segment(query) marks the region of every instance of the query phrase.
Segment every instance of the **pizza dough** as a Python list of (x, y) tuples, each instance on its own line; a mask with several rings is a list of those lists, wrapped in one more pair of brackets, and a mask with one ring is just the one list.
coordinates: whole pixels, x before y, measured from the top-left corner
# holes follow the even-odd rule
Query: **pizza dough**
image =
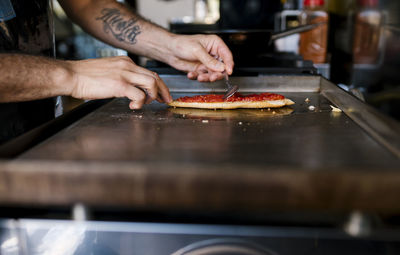
[(185, 97), (179, 98), (170, 103), (169, 102), (169, 106), (176, 107), (192, 108), (211, 109), (226, 109), (249, 108), (277, 108), (282, 107), (288, 105), (293, 105), (294, 103), (292, 100), (288, 99), (281, 95), (277, 94), (269, 93), (253, 94), (245, 96), (237, 93), (232, 97), (226, 100), (222, 99), (222, 95), (201, 95), (190, 97)]
[(214, 102), (210, 103), (204, 102), (186, 102), (174, 101), (168, 104), (169, 106), (178, 107), (193, 108), (212, 109), (226, 109), (249, 108), (277, 108), (282, 107), (288, 105), (292, 105), (295, 103), (289, 99), (284, 99), (282, 100), (271, 100), (259, 101), (251, 102), (253, 101), (245, 102), (247, 101), (231, 102)]

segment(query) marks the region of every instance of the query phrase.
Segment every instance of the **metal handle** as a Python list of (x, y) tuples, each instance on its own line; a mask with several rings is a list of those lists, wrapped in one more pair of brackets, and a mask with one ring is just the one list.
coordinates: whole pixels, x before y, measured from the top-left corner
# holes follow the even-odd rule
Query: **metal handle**
[(313, 29), (321, 25), (326, 24), (328, 23), (326, 22), (320, 22), (318, 23), (305, 25), (299, 26), (295, 28), (287, 30), (281, 31), (283, 32), (278, 32), (271, 35), (270, 41), (274, 41), (274, 40), (278, 39), (291, 35), (298, 33), (305, 32)]

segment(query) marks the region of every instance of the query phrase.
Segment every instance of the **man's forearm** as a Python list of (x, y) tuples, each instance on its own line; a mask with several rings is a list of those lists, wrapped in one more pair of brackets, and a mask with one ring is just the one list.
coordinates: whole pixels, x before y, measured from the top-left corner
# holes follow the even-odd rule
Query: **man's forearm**
[(162, 61), (167, 62), (171, 54), (168, 47), (168, 41), (175, 36), (162, 28), (147, 21), (135, 14), (124, 5), (112, 0), (104, 0), (100, 1), (90, 0), (61, 0), (60, 2), (70, 18), (77, 23), (84, 29), (91, 34), (104, 41), (116, 47), (121, 48), (134, 53)]
[[(200, 81), (213, 81), (224, 78), (223, 71), (232, 74), (234, 64), (231, 52), (222, 39), (214, 35), (175, 35), (158, 26), (146, 21), (123, 5), (114, 0), (58, 0), (70, 18), (88, 32), (101, 40), (114, 46), (136, 54), (149, 57), (164, 62), (181, 71), (187, 72), (190, 79), (196, 79)], [(222, 62), (217, 60), (222, 58)]]
[(66, 66), (66, 62), (51, 59), (42, 57), (16, 54), (0, 54), (0, 102), (9, 102), (24, 101), (45, 98), (60, 95), (69, 95), (71, 88), (65, 85), (69, 83), (66, 81), (70, 75)]

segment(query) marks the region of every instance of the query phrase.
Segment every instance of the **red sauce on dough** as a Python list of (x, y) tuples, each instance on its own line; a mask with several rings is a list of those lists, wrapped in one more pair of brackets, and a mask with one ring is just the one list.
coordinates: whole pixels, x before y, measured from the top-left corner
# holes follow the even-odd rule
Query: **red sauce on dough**
[(227, 99), (223, 99), (223, 95), (210, 94), (208, 95), (199, 95), (191, 97), (186, 96), (184, 97), (178, 98), (177, 101), (182, 102), (191, 102), (189, 103), (198, 102), (206, 103), (219, 102), (227, 102), (248, 101), (254, 101), (277, 100), (281, 100), (285, 98), (284, 96), (278, 94), (270, 93), (253, 94), (247, 95), (242, 95), (239, 93), (234, 94), (234, 95)]

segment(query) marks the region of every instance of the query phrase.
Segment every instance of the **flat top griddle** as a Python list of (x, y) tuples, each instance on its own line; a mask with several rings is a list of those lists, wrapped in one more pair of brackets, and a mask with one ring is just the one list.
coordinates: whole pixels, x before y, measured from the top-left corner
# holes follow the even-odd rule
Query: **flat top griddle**
[[(142, 110), (132, 111), (128, 108), (128, 99), (117, 99), (89, 115), (21, 156), (22, 159), (81, 160), (110, 161), (158, 162), (165, 163), (172, 162), (212, 164), (225, 163), (244, 165), (282, 165), (321, 169), (331, 167), (375, 168), (396, 166), (399, 160), (370, 136), (358, 125), (344, 113), (332, 112), (330, 105), (334, 105), (316, 88), (301, 86), (294, 87), (293, 82), (289, 82), (290, 75), (287, 83), (274, 88), (266, 82), (264, 86), (251, 87), (251, 78), (246, 84), (240, 84), (242, 93), (251, 92), (255, 89), (268, 91), (268, 87), (273, 90), (287, 90), (281, 93), (297, 103), (293, 106), (276, 109), (205, 110), (184, 108), (171, 108), (156, 102), (146, 106)], [(179, 91), (172, 86), (173, 97), (189, 96), (204, 93), (218, 93), (221, 88), (216, 84), (205, 84), (215, 91), (203, 92), (210, 89), (197, 87), (198, 91), (187, 91), (181, 86)], [(185, 89), (190, 90), (197, 86), (188, 84)], [(315, 106), (315, 110), (309, 110), (310, 105)], [(262, 78), (252, 79), (262, 82)], [(308, 85), (312, 84), (311, 79)]]
[[(366, 133), (344, 113), (333, 113), (331, 107), (332, 103), (319, 93), (305, 92), (291, 93), (287, 91), (284, 95), (296, 102), (295, 106), (276, 109), (205, 110), (182, 108), (171, 108), (156, 102), (144, 107), (143, 110), (131, 111), (128, 107), (129, 102), (125, 99), (117, 99), (29, 151), (20, 157), (24, 159), (118, 161), (153, 162), (167, 163), (172, 162), (212, 164), (225, 163), (244, 165), (284, 165), (314, 168), (335, 167), (390, 167), (396, 162), (396, 158)], [(178, 93), (172, 93), (174, 98), (194, 95), (199, 93)], [(315, 106), (314, 112), (307, 109), (311, 105)], [(305, 98), (309, 98), (310, 102), (306, 103)]]
[[(390, 213), (400, 213), (398, 197), (400, 193), (400, 132), (399, 123), (383, 115), (328, 81), (318, 76), (278, 76), (232, 77), (232, 83), (239, 85), (242, 93), (249, 93), (270, 91), (282, 93), (296, 102), (294, 106), (277, 109), (252, 110), (244, 109), (230, 111), (169, 108), (159, 103), (153, 103), (137, 111), (129, 111), (127, 99), (115, 99), (14, 159), (0, 162), (0, 202), (13, 204), (68, 205), (80, 202), (88, 205), (180, 210), (218, 210), (264, 212), (270, 210), (325, 210), (342, 211), (361, 210)], [(213, 83), (199, 83), (182, 76), (163, 76), (164, 80), (170, 88), (174, 97), (204, 93), (224, 93), (224, 81)], [(342, 113), (332, 113), (330, 105), (334, 105), (342, 109)], [(309, 111), (309, 105), (315, 106), (315, 110)]]

